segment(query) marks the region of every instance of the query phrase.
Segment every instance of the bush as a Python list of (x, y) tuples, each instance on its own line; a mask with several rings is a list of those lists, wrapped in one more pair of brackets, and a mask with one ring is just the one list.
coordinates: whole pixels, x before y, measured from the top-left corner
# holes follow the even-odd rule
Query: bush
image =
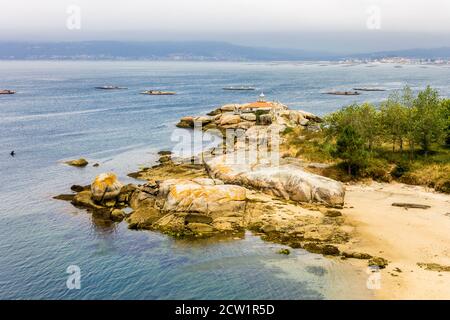
[(407, 162), (399, 162), (401, 163), (397, 163), (392, 171), (391, 170), (391, 175), (395, 178), (399, 178), (403, 176), (405, 174), (410, 171), (410, 164)]
[(364, 142), (360, 135), (356, 131), (351, 125), (348, 125), (339, 133), (337, 138), (335, 156), (343, 159), (347, 167), (347, 171), (349, 175), (356, 174), (363, 165), (364, 167), (367, 154), (363, 149)]
[(382, 159), (374, 158), (369, 158), (366, 162), (364, 167), (360, 168), (359, 176), (366, 178), (370, 178), (379, 181), (388, 182), (392, 181), (392, 177), (390, 173), (390, 165), (386, 160)]

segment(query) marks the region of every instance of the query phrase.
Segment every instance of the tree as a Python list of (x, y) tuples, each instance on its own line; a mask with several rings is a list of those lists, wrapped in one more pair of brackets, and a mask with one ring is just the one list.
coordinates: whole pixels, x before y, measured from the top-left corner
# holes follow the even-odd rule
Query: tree
[(401, 152), (403, 149), (403, 143), (408, 131), (408, 107), (402, 104), (402, 99), (397, 92), (389, 96), (388, 100), (382, 103), (380, 109), (380, 114), (382, 130), (383, 136), (389, 140), (391, 140), (392, 146), (392, 151), (394, 152), (397, 141)]
[(440, 140), (444, 136), (446, 122), (442, 115), (442, 104), (437, 91), (429, 87), (419, 93), (413, 104), (416, 109), (413, 119), (414, 128), (413, 129), (415, 139), (420, 145), (423, 151), (427, 154), (432, 143)]
[(361, 104), (363, 105), (353, 104), (345, 107), (333, 113), (325, 118), (325, 120), (327, 127), (327, 133), (329, 137), (335, 137), (343, 132), (343, 131), (347, 126), (351, 126), (359, 135), (363, 142), (363, 148), (364, 146), (370, 151), (380, 136), (380, 120), (379, 113), (375, 107), (368, 103)]
[(335, 156), (336, 156), (344, 160), (347, 166), (348, 175), (352, 175), (352, 169), (356, 169), (364, 165), (366, 157), (366, 153), (364, 150), (364, 141), (354, 128), (353, 126), (349, 125), (344, 127), (342, 131), (337, 135), (336, 149)]
[(442, 102), (442, 116), (445, 122), (446, 122), (445, 129), (445, 144), (448, 146), (450, 146), (450, 99), (444, 99)]
[(357, 111), (355, 120), (356, 122), (355, 128), (367, 146), (368, 150), (372, 150), (373, 147), (379, 138), (381, 131), (380, 118), (379, 113), (373, 105), (368, 103), (364, 103), (356, 108)]

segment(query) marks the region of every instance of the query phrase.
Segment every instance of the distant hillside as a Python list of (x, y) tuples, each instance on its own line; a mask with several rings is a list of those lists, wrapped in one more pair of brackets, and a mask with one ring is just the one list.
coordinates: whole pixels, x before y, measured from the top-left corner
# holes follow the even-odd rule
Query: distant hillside
[(22, 60), (26, 59), (35, 60), (49, 59), (54, 60), (102, 60), (106, 59), (125, 60), (187, 60), (210, 61), (276, 61), (339, 60), (348, 58), (375, 59), (390, 57), (401, 57), (419, 59), (450, 59), (450, 47), (431, 49), (416, 49), (344, 55), (320, 52), (313, 52), (295, 49), (281, 49), (258, 47), (249, 47), (220, 42), (135, 42), (113, 41), (82, 41), (80, 42), (0, 42), (0, 60)]
[(138, 59), (161, 60), (229, 60), (233, 61), (260, 60), (264, 61), (279, 60), (306, 60), (329, 59), (332, 55), (314, 52), (308, 52), (300, 50), (260, 48), (247, 47), (220, 42), (127, 42), (105, 41), (90, 41), (86, 42), (33, 43), (11, 42), (0, 42), (0, 59), (95, 59)]

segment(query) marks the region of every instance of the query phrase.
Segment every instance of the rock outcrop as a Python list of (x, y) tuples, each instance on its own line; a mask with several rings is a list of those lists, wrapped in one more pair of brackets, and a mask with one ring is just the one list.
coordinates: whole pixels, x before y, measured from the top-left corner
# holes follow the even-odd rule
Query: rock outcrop
[(66, 164), (77, 167), (84, 167), (88, 165), (88, 161), (86, 159), (82, 158), (74, 160), (66, 161)]
[(115, 174), (110, 172), (111, 173), (103, 173), (97, 176), (91, 185), (91, 189), (92, 197), (95, 201), (100, 201), (113, 199), (117, 197), (120, 193), (121, 189), (123, 186), (118, 180)]
[(344, 202), (345, 190), (343, 186), (340, 182), (302, 170), (301, 168), (291, 164), (282, 164), (278, 165), (266, 164), (237, 163), (228, 161), (230, 155), (222, 155), (206, 160), (205, 165), (210, 175), (215, 178), (223, 180), (225, 183), (236, 184), (260, 190), (264, 192), (290, 200), (301, 202), (317, 202), (335, 206), (342, 206)]
[(178, 179), (170, 179), (163, 182), (159, 185), (158, 201), (162, 211), (167, 212), (191, 212), (200, 213), (213, 217), (225, 212), (241, 212), (245, 209), (246, 189), (235, 185), (224, 185), (222, 181), (203, 178), (201, 179), (186, 180)]
[(181, 128), (194, 128), (197, 124), (204, 130), (216, 128), (220, 130), (233, 129), (241, 129), (246, 130), (251, 128), (256, 125), (268, 126), (273, 123), (285, 126), (306, 126), (312, 123), (322, 122), (321, 118), (305, 111), (297, 110), (289, 110), (288, 107), (278, 102), (257, 101), (257, 102), (242, 104), (229, 104), (218, 108), (211, 112), (206, 116), (188, 116), (181, 118), (177, 126)]
[[(294, 248), (303, 248), (310, 251), (327, 255), (342, 255), (338, 247), (348, 241), (349, 235), (347, 231), (350, 227), (345, 225), (345, 218), (337, 211), (329, 211), (329, 207), (343, 206), (345, 191), (341, 183), (306, 171), (294, 161), (283, 160), (273, 147), (280, 143), (280, 132), (289, 127), (319, 128), (320, 118), (307, 112), (292, 110), (277, 102), (258, 101), (254, 103), (225, 105), (204, 116), (182, 118), (177, 126), (184, 128), (195, 128), (201, 125), (203, 129), (215, 128), (223, 131), (229, 129), (240, 129), (241, 136), (232, 139), (231, 146), (226, 145), (226, 150), (217, 148), (203, 152), (200, 156), (184, 161), (175, 158), (171, 152), (160, 152), (159, 164), (128, 175), (147, 182), (141, 185), (122, 185), (112, 173), (103, 174), (97, 177), (88, 189), (80, 186), (73, 188), (75, 195), (61, 195), (58, 199), (70, 199), (74, 205), (99, 213), (103, 218), (118, 222), (125, 220), (131, 229), (143, 229), (158, 230), (176, 237), (200, 237), (222, 235), (242, 236), (245, 229), (254, 231), (266, 240), (286, 244)], [(251, 151), (256, 146), (258, 151), (254, 159), (241, 161), (240, 154)], [(125, 207), (131, 208), (132, 212), (127, 215)], [(269, 145), (269, 151), (259, 147)]]

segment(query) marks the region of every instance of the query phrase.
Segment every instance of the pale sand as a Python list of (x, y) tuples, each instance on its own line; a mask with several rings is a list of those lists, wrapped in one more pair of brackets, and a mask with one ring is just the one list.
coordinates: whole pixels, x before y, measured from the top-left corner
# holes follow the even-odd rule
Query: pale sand
[[(435, 192), (426, 188), (395, 183), (390, 184), (373, 183), (369, 185), (360, 184), (347, 186), (345, 210), (342, 210), (348, 221), (354, 228), (353, 233), (354, 239), (348, 244), (348, 249), (386, 258), (390, 261), (389, 266), (381, 271), (381, 289), (374, 290), (376, 298), (385, 299), (450, 299), (450, 272), (441, 272), (425, 270), (416, 263), (436, 263), (443, 265), (450, 266), (450, 195)], [(392, 206), (392, 202), (406, 202), (430, 205), (431, 209), (408, 209)], [(353, 264), (366, 269), (367, 260), (348, 259)], [(394, 268), (400, 268), (402, 272), (394, 272)]]

